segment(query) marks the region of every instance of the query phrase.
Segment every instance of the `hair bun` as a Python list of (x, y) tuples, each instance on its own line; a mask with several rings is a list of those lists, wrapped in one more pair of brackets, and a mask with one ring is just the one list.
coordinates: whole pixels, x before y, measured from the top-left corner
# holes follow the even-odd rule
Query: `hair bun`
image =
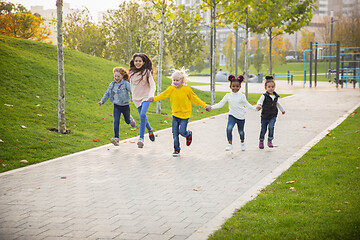
[(228, 81), (231, 81), (235, 79), (235, 77), (232, 73), (230, 76), (229, 74)]

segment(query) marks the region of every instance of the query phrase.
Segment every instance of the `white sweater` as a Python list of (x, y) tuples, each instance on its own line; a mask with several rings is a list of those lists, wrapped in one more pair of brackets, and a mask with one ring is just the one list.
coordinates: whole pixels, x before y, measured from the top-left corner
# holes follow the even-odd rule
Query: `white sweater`
[(245, 95), (240, 92), (240, 91), (236, 93), (232, 92), (226, 94), (220, 102), (210, 107), (213, 109), (218, 109), (222, 107), (223, 107), (226, 102), (229, 102), (229, 114), (236, 118), (241, 120), (245, 119), (245, 115), (246, 111), (245, 110), (245, 106), (250, 109), (256, 111), (257, 111), (255, 107), (251, 105), (250, 104), (246, 99)]

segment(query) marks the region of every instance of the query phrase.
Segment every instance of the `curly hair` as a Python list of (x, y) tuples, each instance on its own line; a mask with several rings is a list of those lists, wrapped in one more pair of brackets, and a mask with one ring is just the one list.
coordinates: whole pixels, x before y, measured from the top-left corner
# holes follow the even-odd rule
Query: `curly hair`
[(239, 77), (235, 77), (235, 75), (231, 74), (230, 76), (229, 74), (228, 80), (230, 83), (231, 86), (231, 83), (235, 82), (239, 82), (241, 84), (244, 80), (244, 76), (242, 75), (237, 76)]
[(174, 70), (174, 71), (171, 76), (171, 79), (178, 79), (182, 81), (184, 85), (185, 84), (188, 82), (188, 74), (185, 72), (189, 71), (183, 67), (182, 68), (178, 70)]
[(125, 68), (121, 67), (115, 67), (114, 69), (113, 67), (113, 72), (115, 75), (115, 72), (119, 72), (123, 77), (124, 80), (129, 81), (129, 76), (128, 72)]

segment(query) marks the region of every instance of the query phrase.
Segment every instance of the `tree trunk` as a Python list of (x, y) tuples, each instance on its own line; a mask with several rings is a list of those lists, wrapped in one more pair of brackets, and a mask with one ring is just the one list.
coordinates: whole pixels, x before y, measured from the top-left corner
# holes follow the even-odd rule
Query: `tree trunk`
[(269, 38), (269, 65), (270, 75), (272, 75), (272, 30), (270, 27)]
[(62, 24), (62, 12), (63, 0), (58, 0), (56, 1), (57, 11), (57, 38), (58, 44), (57, 42), (58, 60), (58, 132), (61, 133), (65, 133), (66, 131), (65, 112), (65, 81), (64, 66), (63, 47)]
[(244, 66), (245, 74), (245, 95), (247, 100), (248, 98), (248, 31), (248, 8), (246, 8), (246, 28), (245, 45), (245, 62)]
[(212, 54), (212, 66), (211, 85), (211, 103), (212, 105), (215, 104), (215, 96), (216, 98), (215, 91), (215, 84), (216, 66), (216, 21), (215, 17), (216, 9), (216, 0), (213, 0), (213, 7), (211, 17), (213, 34), (212, 49), (211, 56)]
[[(164, 29), (164, 17), (166, 9), (166, 5), (165, 0), (163, 0), (162, 10), (161, 17), (161, 28), (160, 41), (159, 54), (158, 73), (157, 93), (159, 95), (161, 92), (161, 88), (162, 66), (163, 48)], [(156, 107), (156, 113), (159, 114), (161, 113), (161, 101), (158, 101)]]

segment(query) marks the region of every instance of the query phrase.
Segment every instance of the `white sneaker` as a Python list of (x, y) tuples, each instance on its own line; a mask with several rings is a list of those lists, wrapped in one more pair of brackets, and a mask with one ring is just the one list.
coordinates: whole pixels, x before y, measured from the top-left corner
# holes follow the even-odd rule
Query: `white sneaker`
[(228, 144), (228, 145), (225, 149), (225, 151), (231, 151), (233, 148), (232, 144)]
[(130, 123), (131, 127), (134, 127), (132, 128), (136, 127), (136, 123), (131, 114), (130, 117)]
[(115, 138), (111, 138), (111, 144), (112, 142), (115, 146), (119, 146), (119, 140)]
[(144, 144), (144, 141), (141, 139), (139, 139), (137, 143), (138, 147), (139, 148), (143, 148)]
[(241, 150), (244, 151), (245, 151), (246, 147), (245, 148), (245, 143), (243, 142), (241, 142)]

